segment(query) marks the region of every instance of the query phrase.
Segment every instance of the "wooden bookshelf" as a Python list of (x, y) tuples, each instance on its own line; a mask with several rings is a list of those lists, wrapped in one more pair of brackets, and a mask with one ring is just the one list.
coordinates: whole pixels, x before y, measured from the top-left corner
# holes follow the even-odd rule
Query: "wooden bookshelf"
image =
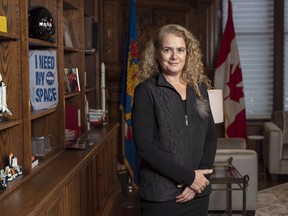
[[(107, 213), (106, 205), (111, 197), (115, 197), (117, 191), (115, 173), (116, 175), (117, 151), (117, 132), (118, 124), (97, 128), (92, 131), (87, 131), (87, 120), (85, 112), (85, 101), (87, 97), (91, 109), (100, 109), (100, 65), (102, 58), (99, 51), (99, 47), (94, 48), (92, 42), (95, 38), (93, 34), (93, 26), (100, 28), (102, 4), (102, 0), (16, 0), (14, 1), (2, 1), (0, 8), (0, 15), (7, 17), (7, 32), (0, 32), (0, 71), (3, 81), (7, 87), (7, 104), (13, 115), (3, 114), (9, 120), (0, 122), (0, 169), (5, 169), (11, 152), (18, 158), (18, 163), (22, 168), (23, 174), (7, 184), (6, 190), (0, 190), (0, 208), (10, 206), (7, 214), (15, 210), (16, 215), (28, 215), (32, 214), (51, 215), (74, 215), (76, 211), (78, 215), (101, 215)], [(55, 50), (57, 61), (58, 95), (58, 104), (54, 108), (39, 110), (33, 110), (30, 101), (29, 50)], [(86, 151), (79, 152), (65, 149), (65, 106), (68, 104), (77, 106), (81, 114), (80, 136), (96, 136), (95, 146)], [(35, 6), (41, 6), (46, 8), (52, 13), (56, 30), (52, 42), (29, 37), (29, 9)], [(49, 136), (51, 150), (40, 159), (38, 165), (32, 169), (32, 147), (31, 143), (32, 137)], [(74, 93), (65, 93), (63, 69), (68, 67), (78, 68), (81, 91)], [(72, 47), (67, 46), (64, 40), (64, 32), (63, 18), (67, 19), (67, 24), (72, 42)], [(101, 172), (105, 174), (110, 186), (98, 195), (98, 190), (102, 191), (100, 183), (107, 186), (106, 180), (99, 177)], [(75, 163), (75, 167), (69, 165), (68, 161), (62, 166), (63, 158)], [(104, 167), (113, 169), (113, 173), (104, 171)], [(92, 204), (95, 200), (99, 203), (95, 210)], [(83, 25), (87, 19), (91, 21), (88, 26)], [(49, 170), (50, 180), (41, 175), (47, 175)], [(10, 201), (17, 197), (17, 204)], [(82, 200), (86, 200), (85, 209)], [(101, 41), (100, 35), (96, 39)], [(93, 196), (89, 193), (93, 189)], [(14, 209), (14, 204), (19, 207)], [(64, 173), (59, 169), (65, 169)], [(86, 46), (91, 43), (91, 47)], [(104, 204), (102, 198), (106, 200)]]

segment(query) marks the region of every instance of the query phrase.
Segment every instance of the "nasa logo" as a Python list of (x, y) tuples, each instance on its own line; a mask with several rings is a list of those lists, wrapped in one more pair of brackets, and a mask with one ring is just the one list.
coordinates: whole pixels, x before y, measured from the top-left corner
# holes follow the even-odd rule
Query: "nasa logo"
[(38, 25), (44, 29), (49, 30), (51, 30), (53, 26), (52, 19), (50, 19), (47, 17), (44, 18), (43, 17), (39, 23), (40, 24)]
[(46, 81), (48, 85), (53, 85), (53, 84), (55, 80), (54, 74), (50, 71), (48, 73), (47, 71), (46, 77)]

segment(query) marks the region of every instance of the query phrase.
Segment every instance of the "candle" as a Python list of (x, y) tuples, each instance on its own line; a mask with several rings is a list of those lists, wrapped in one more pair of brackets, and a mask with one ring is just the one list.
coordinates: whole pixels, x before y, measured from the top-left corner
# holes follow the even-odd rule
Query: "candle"
[(101, 87), (105, 87), (105, 65), (103, 61), (101, 64)]
[(105, 82), (105, 65), (103, 61), (101, 64), (101, 108), (103, 112), (104, 113), (105, 113), (106, 107), (105, 108), (106, 103)]

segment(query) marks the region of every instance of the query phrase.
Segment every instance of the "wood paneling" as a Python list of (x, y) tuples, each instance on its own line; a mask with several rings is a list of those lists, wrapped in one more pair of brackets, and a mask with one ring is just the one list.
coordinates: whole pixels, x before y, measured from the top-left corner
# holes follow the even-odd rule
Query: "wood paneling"
[(61, 153), (52, 161), (34, 175), (28, 178), (16, 189), (0, 200), (1, 215), (44, 215), (59, 216), (64, 215), (75, 216), (80, 215), (85, 216), (100, 215), (114, 215), (110, 213), (114, 210), (117, 197), (119, 194), (119, 188), (117, 174), (117, 157), (114, 156), (117, 151), (117, 142), (118, 124), (109, 124), (102, 127), (95, 128), (87, 135), (96, 143), (85, 150), (67, 150)]
[[(194, 1), (190, 3), (186, 1), (157, 1), (143, 0), (136, 2), (137, 18), (137, 28), (139, 55), (141, 55), (146, 43), (151, 37), (157, 28), (169, 23), (176, 23), (184, 26), (191, 30), (201, 42), (201, 47), (203, 51), (205, 67), (208, 74), (212, 74), (216, 47), (216, 42), (218, 42), (219, 22), (218, 18), (219, 0), (213, 1)], [(109, 95), (113, 95), (109, 99), (109, 115), (111, 121), (121, 122), (121, 116), (119, 108), (119, 99), (122, 68), (125, 45), (129, 15), (129, 3), (124, 0), (120, 1), (104, 1), (104, 17), (105, 23), (103, 41), (104, 47), (106, 46), (107, 53), (103, 57), (106, 62), (109, 86)]]

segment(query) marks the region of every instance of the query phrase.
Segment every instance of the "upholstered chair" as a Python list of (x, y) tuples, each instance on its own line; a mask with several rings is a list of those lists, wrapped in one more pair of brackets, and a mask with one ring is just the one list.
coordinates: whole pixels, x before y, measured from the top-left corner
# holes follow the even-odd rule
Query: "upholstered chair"
[(271, 121), (264, 123), (264, 127), (263, 131), (264, 135), (264, 142), (263, 146), (264, 154), (264, 163), (270, 175), (272, 180), (277, 180), (278, 175), (284, 174), (288, 174), (288, 111), (274, 111), (271, 116)]

